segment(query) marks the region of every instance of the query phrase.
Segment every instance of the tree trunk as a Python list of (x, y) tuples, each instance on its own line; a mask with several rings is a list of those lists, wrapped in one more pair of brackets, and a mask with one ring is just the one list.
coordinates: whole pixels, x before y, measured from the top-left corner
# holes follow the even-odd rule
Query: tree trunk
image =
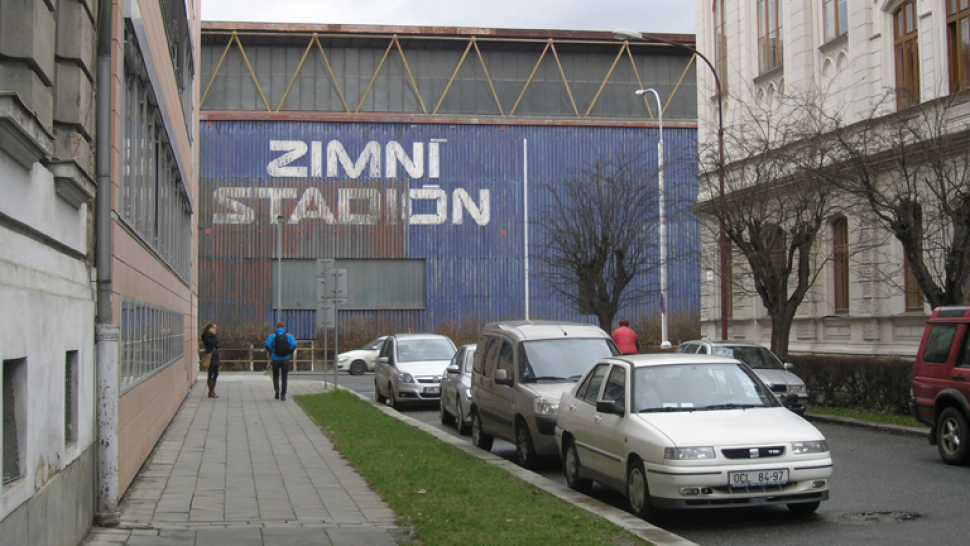
[(795, 313), (797, 311), (798, 305), (789, 302), (785, 305), (783, 305), (775, 312), (771, 313), (772, 332), (771, 333), (771, 350), (778, 358), (783, 360), (787, 358), (790, 335), (790, 331)]

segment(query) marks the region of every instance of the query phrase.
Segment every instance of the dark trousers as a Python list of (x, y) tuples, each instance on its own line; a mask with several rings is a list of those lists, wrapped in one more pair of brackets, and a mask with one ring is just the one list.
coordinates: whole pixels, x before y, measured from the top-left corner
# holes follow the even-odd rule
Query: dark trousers
[[(287, 391), (287, 378), (290, 362), (289, 360), (281, 361), (274, 360), (272, 363), (273, 373), (273, 384), (275, 392), (279, 392), (281, 396), (285, 396)], [(282, 372), (282, 384), (280, 387), (280, 375)]]
[(218, 379), (219, 371), (220, 359), (218, 351), (214, 351), (211, 353), (211, 357), (210, 364), (208, 370), (207, 381), (215, 381)]

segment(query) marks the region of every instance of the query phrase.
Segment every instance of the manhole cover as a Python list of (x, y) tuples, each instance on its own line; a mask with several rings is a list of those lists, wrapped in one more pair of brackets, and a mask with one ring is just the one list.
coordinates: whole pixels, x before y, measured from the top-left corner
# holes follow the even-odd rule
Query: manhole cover
[(849, 513), (842, 516), (846, 521), (857, 523), (881, 523), (905, 521), (912, 521), (921, 518), (923, 514), (912, 512), (861, 512), (859, 513)]

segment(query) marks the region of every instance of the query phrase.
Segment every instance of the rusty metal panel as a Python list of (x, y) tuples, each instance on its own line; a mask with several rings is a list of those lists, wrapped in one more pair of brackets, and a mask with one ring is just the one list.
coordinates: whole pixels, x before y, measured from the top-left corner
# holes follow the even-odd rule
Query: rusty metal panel
[[(292, 120), (278, 121), (212, 120), (202, 123), (200, 191), (200, 321), (217, 320), (220, 324), (267, 323), (274, 321), (272, 273), (281, 226), (275, 217), (282, 214), (283, 259), (420, 259), (426, 262), (427, 308), (420, 310), (341, 311), (340, 321), (364, 320), (398, 324), (403, 328), (431, 329), (471, 319), (485, 321), (522, 317), (525, 309), (523, 167), (527, 140), (531, 247), (530, 316), (596, 322), (569, 306), (544, 283), (535, 253), (541, 246), (538, 213), (549, 208), (538, 188), (569, 176), (599, 158), (629, 155), (655, 167), (658, 131), (652, 128), (611, 126), (384, 123), (338, 123)], [(699, 226), (686, 209), (696, 196), (696, 129), (668, 127), (664, 132), (667, 155), (668, 226), (671, 255), (679, 257), (669, 265), (669, 313), (697, 311), (700, 299)], [(640, 289), (657, 292), (658, 296), (620, 311), (631, 318), (659, 313), (659, 272), (636, 280)], [(289, 328), (303, 339), (315, 331), (314, 310), (283, 310)]]

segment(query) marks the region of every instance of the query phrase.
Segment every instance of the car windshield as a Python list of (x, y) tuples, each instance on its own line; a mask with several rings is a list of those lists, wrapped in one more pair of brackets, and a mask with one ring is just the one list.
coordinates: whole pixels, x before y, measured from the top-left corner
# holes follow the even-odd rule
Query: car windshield
[(584, 339), (566, 338), (523, 342), (523, 361), (521, 365), (521, 376), (523, 381), (577, 381), (597, 360), (615, 355), (609, 342), (604, 338)]
[(641, 367), (636, 369), (632, 407), (638, 413), (682, 411), (717, 410), (777, 407), (780, 403), (757, 379), (752, 372), (737, 364), (725, 363), (707, 363)]
[(384, 341), (382, 337), (371, 342), (364, 346), (361, 350), (380, 350), (380, 349)]
[(763, 347), (732, 346), (713, 346), (713, 355), (724, 356), (740, 360), (753, 369), (773, 369), (784, 370), (785, 368), (782, 362), (769, 350)]
[(449, 360), (454, 356), (455, 350), (454, 346), (447, 340), (443, 339), (413, 339), (398, 342), (398, 359), (402, 362), (410, 362), (434, 360)]

